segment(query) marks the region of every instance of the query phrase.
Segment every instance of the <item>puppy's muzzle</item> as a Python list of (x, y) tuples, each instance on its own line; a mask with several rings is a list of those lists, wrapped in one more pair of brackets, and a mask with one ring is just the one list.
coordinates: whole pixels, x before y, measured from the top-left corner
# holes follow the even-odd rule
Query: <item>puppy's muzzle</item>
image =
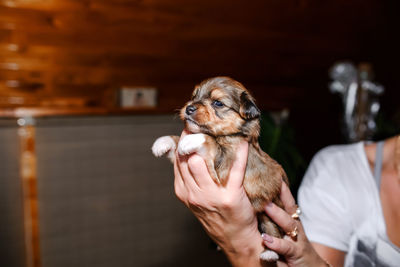
[(197, 109), (194, 105), (190, 105), (188, 106), (187, 106), (185, 111), (187, 115), (192, 115)]

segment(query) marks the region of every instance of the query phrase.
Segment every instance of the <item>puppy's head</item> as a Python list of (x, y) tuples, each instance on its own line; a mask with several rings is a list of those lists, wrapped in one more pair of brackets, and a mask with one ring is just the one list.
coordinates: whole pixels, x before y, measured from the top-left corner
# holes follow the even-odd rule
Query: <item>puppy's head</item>
[(181, 110), (180, 115), (181, 119), (185, 121), (185, 125), (187, 130), (193, 133), (205, 133), (215, 137), (235, 135), (240, 135), (257, 138), (259, 134), (259, 121), (260, 111), (255, 104), (253, 98), (242, 84), (228, 77), (214, 77), (206, 80), (196, 86), (191, 99)]

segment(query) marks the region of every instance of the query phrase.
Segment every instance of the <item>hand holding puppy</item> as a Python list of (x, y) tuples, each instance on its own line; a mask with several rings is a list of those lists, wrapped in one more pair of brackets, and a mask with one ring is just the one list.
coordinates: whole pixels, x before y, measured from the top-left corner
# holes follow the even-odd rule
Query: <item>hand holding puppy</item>
[[(232, 167), (227, 184), (223, 186), (214, 182), (209, 173), (206, 165), (204, 161), (199, 155), (195, 154), (188, 156), (177, 156), (174, 166), (175, 178), (174, 184), (177, 197), (194, 213), (210, 236), (224, 251), (234, 266), (260, 266), (259, 254), (264, 250), (261, 237), (257, 227), (257, 220), (256, 215), (242, 185), (247, 159), (248, 144), (244, 142), (240, 144), (236, 159)], [(182, 137), (187, 135), (184, 131)]]
[(288, 186), (283, 182), (280, 195), (284, 208), (283, 209), (277, 206), (273, 203), (271, 203), (265, 207), (265, 211), (270, 218), (288, 233), (292, 232), (294, 228), (296, 232), (296, 238), (292, 238), (286, 235), (283, 239), (277, 238), (264, 234), (262, 235), (265, 246), (283, 256), (284, 256), (287, 266), (299, 267), (316, 266), (330, 266), (327, 262), (322, 259), (314, 249), (312, 245), (306, 236), (300, 220), (294, 219), (300, 215), (296, 212), (300, 211), (297, 206)]
[[(266, 213), (281, 227), (289, 232), (297, 226), (297, 237), (295, 241), (288, 237), (281, 239), (265, 235), (261, 237), (258, 231), (256, 215), (242, 185), (246, 165), (248, 145), (244, 142), (239, 146), (233, 166), (229, 175), (228, 183), (224, 186), (219, 185), (211, 179), (204, 161), (199, 155), (195, 154), (188, 156), (177, 156), (174, 166), (175, 178), (175, 192), (177, 196), (196, 216), (212, 239), (223, 249), (233, 266), (268, 266), (266, 262), (260, 261), (258, 254), (264, 250), (263, 245), (283, 256), (283, 261), (278, 261), (276, 266), (294, 266), (298, 267), (313, 266), (328, 266), (315, 251), (305, 235), (301, 222), (292, 218), (290, 214), (294, 213), (297, 207), (289, 189), (286, 184), (282, 182), (281, 199), (285, 209), (281, 209), (273, 203), (265, 207)], [(183, 132), (182, 137), (187, 134)]]

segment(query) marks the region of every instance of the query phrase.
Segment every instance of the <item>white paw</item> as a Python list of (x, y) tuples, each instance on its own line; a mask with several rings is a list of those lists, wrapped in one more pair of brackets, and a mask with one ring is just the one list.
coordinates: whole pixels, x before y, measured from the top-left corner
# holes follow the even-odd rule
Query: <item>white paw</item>
[(192, 135), (187, 135), (179, 142), (178, 147), (178, 152), (181, 156), (182, 155), (190, 154), (197, 151), (201, 148), (205, 141), (205, 137), (204, 134), (190, 134)]
[(176, 147), (175, 142), (170, 136), (165, 136), (158, 138), (154, 143), (152, 147), (152, 151), (155, 156), (159, 157), (171, 150), (175, 150)]
[(279, 259), (279, 255), (275, 252), (271, 250), (266, 250), (260, 254), (260, 259), (265, 260), (263, 261), (273, 262), (278, 260)]

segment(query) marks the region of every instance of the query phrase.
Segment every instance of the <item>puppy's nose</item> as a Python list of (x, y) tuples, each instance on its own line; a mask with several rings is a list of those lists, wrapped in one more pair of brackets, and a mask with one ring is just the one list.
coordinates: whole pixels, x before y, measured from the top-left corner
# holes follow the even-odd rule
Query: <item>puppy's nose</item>
[(190, 105), (186, 107), (186, 114), (189, 115), (193, 114), (197, 109), (195, 106), (191, 105)]

